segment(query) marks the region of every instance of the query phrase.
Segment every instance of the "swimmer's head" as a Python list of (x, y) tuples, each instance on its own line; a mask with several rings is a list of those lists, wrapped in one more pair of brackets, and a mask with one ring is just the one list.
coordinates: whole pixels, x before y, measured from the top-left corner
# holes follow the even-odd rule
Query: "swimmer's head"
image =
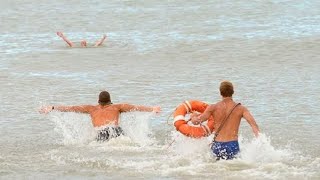
[(112, 104), (111, 102), (111, 98), (109, 93), (106, 91), (102, 91), (99, 95), (99, 99), (98, 103), (101, 105), (107, 105)]
[(220, 94), (224, 97), (232, 97), (232, 96), (234, 92), (233, 86), (231, 82), (227, 81), (223, 81), (222, 83), (221, 81), (220, 88)]
[(86, 40), (82, 40), (81, 43), (81, 47), (86, 47), (87, 45), (87, 44)]

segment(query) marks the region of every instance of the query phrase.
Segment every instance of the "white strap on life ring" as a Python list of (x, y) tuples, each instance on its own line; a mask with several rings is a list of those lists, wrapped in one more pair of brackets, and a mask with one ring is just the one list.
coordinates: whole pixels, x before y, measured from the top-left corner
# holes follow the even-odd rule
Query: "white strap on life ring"
[(192, 111), (192, 107), (189, 101), (185, 101), (185, 103), (187, 106), (189, 110), (188, 113)]
[(187, 112), (187, 114), (190, 112), (188, 107), (186, 103), (183, 103), (184, 106)]
[[(192, 107), (190, 103), (188, 102), (190, 101), (184, 101), (186, 102), (182, 103), (184, 106), (187, 112), (185, 113), (188, 114), (192, 111)], [(173, 122), (175, 123), (176, 121), (181, 120), (188, 121), (186, 120), (184, 115), (179, 115), (175, 117), (174, 118)]]
[(202, 126), (206, 133), (206, 135), (210, 135), (212, 133), (209, 127), (207, 126), (209, 125), (202, 125)]
[(179, 120), (185, 120), (185, 116), (181, 115), (177, 115), (179, 116), (174, 117), (173, 123), (174, 123)]

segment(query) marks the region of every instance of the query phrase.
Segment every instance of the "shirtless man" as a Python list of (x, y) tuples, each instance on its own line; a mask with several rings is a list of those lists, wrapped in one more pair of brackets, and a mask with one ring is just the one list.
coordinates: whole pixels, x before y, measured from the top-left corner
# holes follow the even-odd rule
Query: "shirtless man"
[(213, 152), (216, 156), (218, 161), (221, 157), (221, 159), (233, 159), (240, 150), (238, 142), (238, 134), (240, 123), (242, 117), (247, 120), (252, 129), (255, 136), (257, 137), (259, 133), (259, 128), (254, 118), (246, 107), (240, 104), (233, 101), (232, 96), (234, 92), (232, 83), (228, 81), (223, 81), (220, 85), (220, 93), (222, 97), (221, 101), (215, 104), (208, 106), (204, 113), (200, 115), (193, 115), (191, 120), (193, 124), (198, 124), (208, 119), (212, 114), (214, 121), (214, 126), (216, 131), (214, 140), (213, 144), (211, 148)]
[[(63, 39), (69, 46), (70, 47), (75, 47), (75, 44), (66, 38), (66, 36), (61, 32), (57, 32), (57, 35)], [(96, 47), (101, 46), (106, 38), (106, 35), (103, 35), (103, 38), (96, 42), (93, 46)], [(82, 40), (80, 43), (80, 46), (83, 47), (87, 47), (87, 43), (86, 40)]]
[(40, 109), (40, 113), (44, 113), (46, 114), (54, 110), (65, 112), (70, 112), (85, 113), (90, 114), (93, 126), (99, 130), (97, 137), (97, 141), (103, 141), (111, 139), (109, 138), (114, 138), (119, 136), (123, 134), (123, 131), (121, 127), (119, 127), (119, 121), (120, 113), (125, 112), (134, 111), (138, 111), (155, 112), (157, 113), (161, 111), (160, 107), (158, 106), (153, 107), (136, 105), (126, 104), (112, 104), (111, 100), (110, 95), (107, 91), (102, 91), (99, 95), (98, 105), (91, 105), (69, 106), (45, 106)]

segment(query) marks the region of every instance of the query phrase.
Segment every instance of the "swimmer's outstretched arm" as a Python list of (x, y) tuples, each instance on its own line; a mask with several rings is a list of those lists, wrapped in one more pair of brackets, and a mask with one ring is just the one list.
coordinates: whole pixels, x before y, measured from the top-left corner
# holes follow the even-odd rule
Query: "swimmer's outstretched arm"
[(83, 105), (79, 106), (45, 106), (40, 109), (39, 112), (42, 113), (46, 114), (54, 110), (60, 111), (63, 112), (69, 112), (86, 113), (90, 113), (90, 111), (94, 109), (94, 106), (90, 105)]
[(63, 39), (70, 47), (73, 47), (73, 43), (65, 37), (63, 33), (61, 32), (57, 32), (57, 35)]
[(103, 35), (103, 38), (96, 42), (94, 46), (96, 47), (102, 45), (105, 40), (107, 36), (105, 35)]

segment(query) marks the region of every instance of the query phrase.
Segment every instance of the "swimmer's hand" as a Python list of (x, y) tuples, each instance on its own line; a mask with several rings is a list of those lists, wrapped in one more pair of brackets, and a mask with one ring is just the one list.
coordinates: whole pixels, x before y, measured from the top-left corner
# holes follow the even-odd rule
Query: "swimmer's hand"
[(199, 125), (201, 123), (200, 118), (200, 114), (192, 113), (190, 116), (190, 121), (195, 125)]
[(64, 36), (62, 32), (58, 32), (56, 33), (59, 37), (63, 37)]
[(45, 107), (41, 107), (39, 111), (39, 113), (43, 114), (47, 114), (53, 110), (54, 108), (54, 106), (43, 106)]
[(155, 106), (154, 108), (153, 106), (153, 111), (151, 111), (157, 113), (161, 112), (161, 107), (159, 106)]

